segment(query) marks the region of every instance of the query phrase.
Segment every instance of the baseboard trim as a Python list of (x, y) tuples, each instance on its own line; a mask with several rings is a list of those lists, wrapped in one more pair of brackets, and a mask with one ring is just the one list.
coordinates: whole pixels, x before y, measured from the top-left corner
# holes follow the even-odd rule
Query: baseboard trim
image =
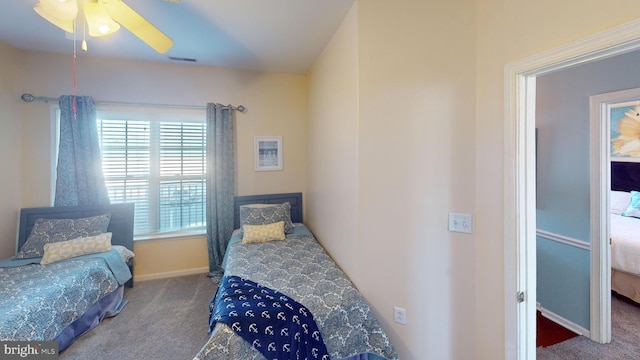
[(200, 267), (202, 268), (197, 268), (181, 270), (159, 273), (150, 274), (142, 275), (134, 275), (134, 281), (145, 281), (149, 280), (169, 278), (190, 275), (208, 273), (209, 269), (208, 267)]
[(580, 335), (590, 338), (590, 331), (579, 325), (555, 313), (544, 308), (537, 302), (537, 308), (541, 313), (545, 317), (566, 328)]

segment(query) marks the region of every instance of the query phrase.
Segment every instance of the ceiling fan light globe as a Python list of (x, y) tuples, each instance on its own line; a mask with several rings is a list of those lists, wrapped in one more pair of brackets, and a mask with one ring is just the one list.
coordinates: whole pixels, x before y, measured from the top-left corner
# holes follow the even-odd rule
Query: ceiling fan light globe
[(83, 8), (89, 31), (89, 35), (93, 37), (99, 37), (109, 35), (119, 30), (121, 26), (112, 19), (111, 18), (104, 8), (101, 3), (87, 3)]
[(106, 34), (108, 33), (110, 29), (108, 25), (99, 25), (98, 27), (98, 31), (102, 34)]
[(69, 20), (62, 19), (55, 16), (49, 12), (39, 3), (34, 7), (34, 11), (39, 15), (48, 21), (52, 24), (67, 32), (72, 33), (74, 32), (74, 26), (73, 19)]
[(75, 19), (78, 13), (78, 5), (76, 0), (67, 0), (63, 1), (59, 0), (40, 0), (36, 6), (39, 6), (52, 16), (65, 21), (71, 20)]

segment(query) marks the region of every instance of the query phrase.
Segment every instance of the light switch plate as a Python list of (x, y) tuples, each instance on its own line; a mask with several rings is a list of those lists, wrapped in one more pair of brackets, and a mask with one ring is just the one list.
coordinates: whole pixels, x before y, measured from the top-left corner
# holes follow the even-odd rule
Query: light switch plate
[(472, 218), (470, 214), (449, 213), (449, 231), (451, 232), (472, 233)]

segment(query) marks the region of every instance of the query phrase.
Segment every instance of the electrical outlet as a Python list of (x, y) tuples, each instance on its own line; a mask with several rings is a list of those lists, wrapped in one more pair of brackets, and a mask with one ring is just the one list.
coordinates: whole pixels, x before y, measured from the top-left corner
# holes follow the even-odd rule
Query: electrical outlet
[(406, 324), (406, 309), (398, 307), (394, 307), (394, 321), (400, 324)]
[(451, 232), (472, 233), (472, 219), (471, 215), (467, 214), (449, 213), (449, 231)]

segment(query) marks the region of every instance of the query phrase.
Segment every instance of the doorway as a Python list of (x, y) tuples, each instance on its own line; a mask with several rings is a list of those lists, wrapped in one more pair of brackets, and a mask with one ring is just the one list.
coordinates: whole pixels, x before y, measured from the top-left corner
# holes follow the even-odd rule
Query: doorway
[[(505, 353), (507, 359), (535, 359), (536, 261), (535, 140), (535, 101), (536, 77), (568, 67), (640, 49), (640, 19), (506, 66), (505, 71), (506, 82), (505, 91), (505, 233)], [(606, 289), (608, 282), (608, 261), (601, 262), (603, 252), (608, 251), (607, 242), (599, 241), (603, 230), (600, 221), (601, 203), (607, 201), (606, 195), (601, 196), (601, 186), (595, 195), (592, 190), (591, 207), (591, 239), (591, 281), (590, 298), (591, 338), (605, 343), (610, 322), (605, 318), (610, 306), (610, 293)], [(601, 183), (592, 179), (591, 184)], [(600, 178), (602, 172), (596, 171)]]

